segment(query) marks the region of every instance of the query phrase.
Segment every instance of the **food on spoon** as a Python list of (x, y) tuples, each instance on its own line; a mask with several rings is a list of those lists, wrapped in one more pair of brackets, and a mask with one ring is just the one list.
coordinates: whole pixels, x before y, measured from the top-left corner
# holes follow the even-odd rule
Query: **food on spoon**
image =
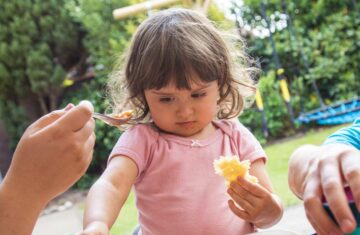
[(120, 119), (125, 118), (131, 118), (133, 115), (133, 110), (127, 110), (119, 114), (113, 114), (112, 117), (117, 118), (122, 118)]
[(248, 160), (240, 161), (238, 157), (236, 156), (220, 156), (220, 158), (215, 160), (214, 160), (213, 164), (215, 171), (215, 173), (220, 175), (224, 177), (226, 181), (228, 187), (231, 182), (236, 181), (237, 177), (242, 177), (245, 179), (254, 183), (258, 183), (258, 179), (256, 177), (249, 174), (250, 165), (250, 161)]

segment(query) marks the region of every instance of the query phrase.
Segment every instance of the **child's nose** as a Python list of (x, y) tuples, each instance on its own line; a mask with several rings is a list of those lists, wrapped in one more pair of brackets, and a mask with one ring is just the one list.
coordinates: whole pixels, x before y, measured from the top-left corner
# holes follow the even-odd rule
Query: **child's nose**
[(187, 102), (180, 102), (177, 108), (177, 114), (180, 118), (184, 118), (185, 119), (192, 115), (193, 113), (193, 109), (189, 103)]

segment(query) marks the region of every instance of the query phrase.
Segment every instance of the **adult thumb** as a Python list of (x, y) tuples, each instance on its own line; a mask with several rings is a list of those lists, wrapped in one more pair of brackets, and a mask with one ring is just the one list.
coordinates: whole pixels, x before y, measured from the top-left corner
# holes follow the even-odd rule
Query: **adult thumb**
[(76, 131), (82, 128), (90, 118), (91, 118), (94, 111), (93, 104), (92, 106), (91, 102), (84, 100), (86, 101), (81, 101), (78, 105), (68, 111), (67, 112), (66, 114), (61, 116), (57, 121), (57, 123), (65, 128), (69, 129), (73, 131)]

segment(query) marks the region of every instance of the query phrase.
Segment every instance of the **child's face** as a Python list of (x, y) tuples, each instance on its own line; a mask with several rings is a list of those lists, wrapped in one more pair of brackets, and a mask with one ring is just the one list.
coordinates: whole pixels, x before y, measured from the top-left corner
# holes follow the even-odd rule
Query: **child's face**
[(217, 102), (219, 95), (217, 81), (206, 83), (199, 82), (195, 83), (192, 83), (190, 90), (184, 89), (177, 89), (175, 85), (171, 84), (158, 90), (154, 89), (145, 90), (145, 97), (149, 107), (151, 116), (157, 127), (164, 131), (181, 136), (188, 137), (201, 134), (203, 130), (209, 128), (209, 127), (217, 112)]

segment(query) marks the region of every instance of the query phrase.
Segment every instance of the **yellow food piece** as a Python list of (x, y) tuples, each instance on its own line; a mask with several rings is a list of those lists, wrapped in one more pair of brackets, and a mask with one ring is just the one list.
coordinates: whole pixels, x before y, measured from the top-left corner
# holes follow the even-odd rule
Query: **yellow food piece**
[(114, 114), (113, 117), (116, 118), (131, 118), (133, 114), (133, 110), (128, 110), (126, 111), (125, 111), (119, 114)]
[(214, 160), (213, 164), (215, 171), (215, 173), (220, 175), (224, 177), (226, 181), (226, 183), (228, 186), (231, 182), (236, 181), (237, 177), (242, 177), (252, 182), (256, 183), (259, 181), (256, 177), (249, 174), (250, 165), (250, 161), (248, 160), (242, 161), (241, 162), (237, 156), (231, 156), (223, 157), (225, 156), (220, 156), (220, 158), (215, 160)]

